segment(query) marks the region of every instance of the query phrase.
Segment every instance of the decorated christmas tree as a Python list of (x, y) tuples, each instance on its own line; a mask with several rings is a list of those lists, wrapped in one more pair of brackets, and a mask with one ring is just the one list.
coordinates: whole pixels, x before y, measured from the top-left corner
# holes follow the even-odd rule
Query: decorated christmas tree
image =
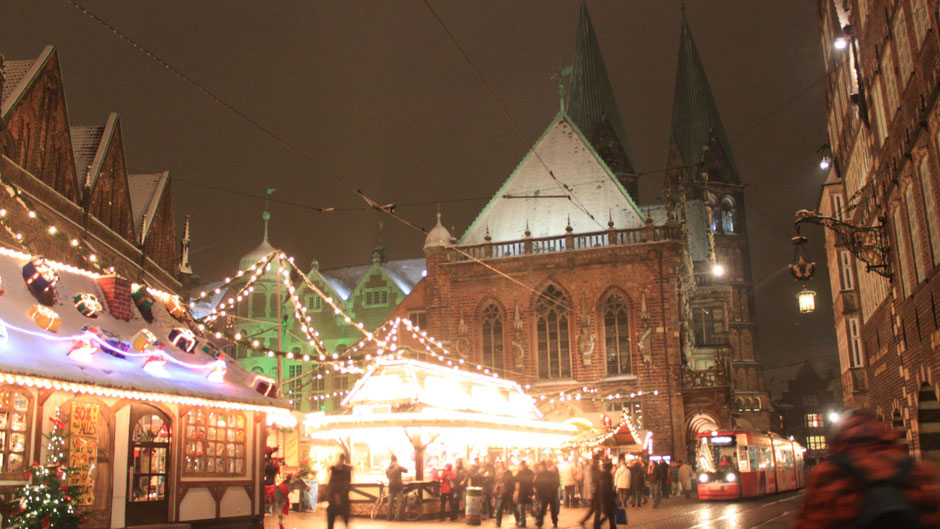
[(78, 498), (82, 492), (80, 487), (68, 485), (68, 477), (73, 470), (65, 466), (69, 435), (65, 431), (63, 422), (57, 418), (49, 418), (53, 423), (53, 431), (48, 435), (43, 435), (47, 440), (47, 460), (45, 466), (34, 461), (26, 474), (26, 484), (14, 492), (14, 500), (20, 501), (20, 508), (11, 515), (9, 527), (17, 529), (68, 529), (79, 528), (85, 517), (74, 506), (74, 498)]

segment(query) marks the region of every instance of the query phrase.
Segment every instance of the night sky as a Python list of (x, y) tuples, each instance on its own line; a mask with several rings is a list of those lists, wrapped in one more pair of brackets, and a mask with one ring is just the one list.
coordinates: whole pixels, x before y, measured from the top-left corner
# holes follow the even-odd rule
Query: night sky
[[(83, 5), (350, 184), (382, 203), (397, 203), (399, 215), (430, 229), (438, 202), (446, 225), (461, 234), (549, 123), (559, 107), (555, 75), (560, 60), (570, 65), (579, 10), (577, 0), (519, 0), (499, 2), (472, 0), (429, 1), (521, 129), (523, 141), (422, 0), (302, 2), (177, 2), (80, 0)], [(275, 187), (270, 240), (306, 266), (315, 257), (323, 268), (368, 262), (382, 220), (384, 243), (392, 259), (420, 257), (424, 236), (365, 207), (365, 203), (322, 171), (172, 74), (63, 0), (4, 0), (0, 6), (0, 51), (9, 60), (35, 58), (47, 43), (58, 47), (72, 125), (103, 125), (109, 112), (120, 112), (130, 172), (171, 171), (177, 222), (181, 232), (184, 215), (192, 215), (194, 270), (207, 282), (232, 272), (241, 256), (261, 242), (264, 189)], [(745, 183), (763, 361), (772, 367), (811, 357), (837, 357), (821, 229), (809, 229), (813, 256), (821, 266), (810, 287), (819, 292), (816, 314), (799, 316), (794, 295), (800, 287), (783, 269), (790, 261), (793, 211), (816, 207), (823, 178), (816, 151), (826, 141), (821, 56), (815, 8), (812, 0), (687, 0), (687, 15)], [(637, 169), (647, 175), (642, 178), (640, 204), (659, 200), (668, 142), (680, 22), (680, 0), (587, 1), (615, 92)], [(333, 213), (317, 213), (311, 207), (337, 208)]]

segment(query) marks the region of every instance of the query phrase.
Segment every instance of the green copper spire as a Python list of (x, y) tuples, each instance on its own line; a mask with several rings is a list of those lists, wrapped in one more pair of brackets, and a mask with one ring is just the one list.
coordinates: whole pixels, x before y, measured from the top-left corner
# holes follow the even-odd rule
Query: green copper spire
[(587, 138), (610, 169), (616, 174), (632, 198), (636, 199), (638, 190), (634, 166), (612, 88), (586, 4), (582, 2), (571, 72), (566, 108), (567, 114)]
[(732, 168), (732, 174), (726, 176), (732, 183), (739, 183), (739, 177), (730, 146), (706, 74), (687, 20), (683, 5), (682, 14), (679, 52), (671, 131), (676, 146), (686, 167), (693, 171), (700, 161), (703, 148), (709, 143), (711, 133), (715, 135), (723, 150)]

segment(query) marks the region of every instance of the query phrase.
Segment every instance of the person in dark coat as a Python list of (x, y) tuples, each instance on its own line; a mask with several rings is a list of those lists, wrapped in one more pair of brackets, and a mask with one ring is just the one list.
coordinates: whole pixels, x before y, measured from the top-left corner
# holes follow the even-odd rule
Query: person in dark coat
[(594, 529), (601, 529), (604, 521), (608, 521), (610, 529), (616, 529), (616, 520), (615, 514), (617, 498), (617, 493), (614, 485), (612, 472), (613, 464), (609, 461), (604, 463), (598, 477), (596, 500), (598, 507), (594, 517)]
[(350, 508), (349, 497), (349, 493), (351, 486), (351, 475), (352, 467), (346, 463), (346, 453), (341, 453), (337, 464), (331, 467), (330, 478), (328, 484), (328, 505), (327, 509), (328, 529), (333, 529), (336, 517), (341, 516), (347, 528), (349, 525)]
[(541, 528), (543, 524), (546, 511), (551, 507), (551, 515), (554, 529), (558, 527), (558, 512), (552, 505), (557, 502), (558, 494), (558, 480), (555, 474), (548, 470), (547, 466), (543, 461), (537, 464), (537, 471), (534, 478), (534, 487), (539, 505), (536, 520), (536, 527)]
[(482, 512), (483, 518), (489, 518), (493, 516), (494, 512), (494, 490), (496, 485), (497, 477), (496, 468), (493, 462), (492, 456), (488, 455), (483, 466), (483, 474), (484, 478), (483, 489), (483, 501)]
[(516, 477), (516, 522), (518, 527), (526, 527), (526, 513), (531, 507), (533, 496), (533, 491), (534, 473), (528, 467), (525, 460), (520, 462)]
[(502, 517), (504, 512), (510, 512), (515, 513), (515, 508), (513, 499), (515, 491), (515, 479), (512, 473), (509, 469), (505, 469), (496, 481), (496, 486), (494, 490), (497, 499), (496, 522), (496, 528), (501, 526)]
[(642, 461), (641, 459), (635, 459), (629, 468), (630, 472), (630, 502), (632, 507), (638, 507), (642, 504), (642, 499), (644, 483), (644, 471)]
[[(388, 479), (388, 502), (387, 506), (388, 514), (387, 518), (390, 521), (394, 518), (401, 521), (404, 503), (404, 488), (402, 474), (409, 471), (398, 464), (397, 457), (393, 454), (389, 465), (386, 471), (386, 475)], [(393, 507), (397, 506), (397, 510)]]

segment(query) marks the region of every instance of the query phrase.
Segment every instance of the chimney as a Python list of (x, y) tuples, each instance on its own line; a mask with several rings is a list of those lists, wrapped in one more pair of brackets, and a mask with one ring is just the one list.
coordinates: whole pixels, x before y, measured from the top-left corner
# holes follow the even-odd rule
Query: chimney
[(107, 304), (107, 308), (115, 319), (126, 321), (131, 321), (133, 302), (131, 296), (131, 284), (129, 280), (112, 274), (98, 278), (98, 284), (102, 288)]

